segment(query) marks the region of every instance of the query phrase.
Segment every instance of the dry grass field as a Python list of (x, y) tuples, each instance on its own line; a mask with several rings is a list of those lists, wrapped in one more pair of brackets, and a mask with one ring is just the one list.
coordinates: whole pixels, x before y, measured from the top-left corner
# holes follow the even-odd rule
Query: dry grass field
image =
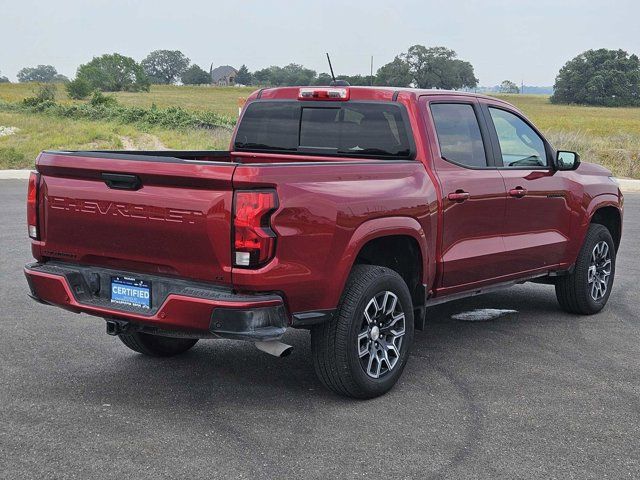
[[(18, 127), (18, 131), (11, 135), (0, 136), (0, 168), (12, 168), (29, 167), (40, 150), (48, 148), (147, 148), (160, 146), (172, 149), (194, 149), (227, 148), (230, 133), (226, 130), (170, 129), (145, 129), (117, 123), (50, 117), (46, 115), (0, 112), (0, 127)], [(545, 95), (501, 95), (500, 97), (514, 104), (532, 119), (556, 147), (578, 151), (585, 161), (601, 163), (621, 177), (640, 178), (640, 108), (614, 108), (553, 105)], [(188, 110), (211, 111), (233, 118), (237, 116), (238, 97), (246, 97), (256, 88), (252, 87), (167, 86), (152, 86), (151, 92), (139, 93), (120, 92), (112, 94), (122, 105), (148, 108), (154, 105), (160, 108), (175, 106)], [(34, 94), (37, 87), (29, 84), (0, 84), (0, 101), (15, 103)], [(74, 103), (60, 86), (55, 98), (58, 103)]]
[[(0, 130), (0, 169), (13, 168), (30, 168), (39, 152), (45, 149), (190, 149), (228, 149), (231, 131), (224, 129), (213, 130), (195, 129), (170, 129), (162, 128), (142, 129), (136, 126), (107, 121), (97, 121), (54, 117), (42, 114), (31, 114), (0, 111), (0, 126), (17, 128), (15, 133), (3, 136)], [(149, 108), (153, 105), (162, 108), (177, 106), (189, 110), (210, 110), (232, 118), (238, 117), (238, 97), (247, 97), (255, 88), (248, 88), (152, 86), (151, 91), (142, 93), (119, 92), (111, 94), (123, 105)], [(0, 84), (0, 101), (15, 103), (34, 95), (38, 87), (31, 84)], [(62, 86), (57, 87), (56, 102), (64, 104), (80, 102), (70, 99)]]
[(555, 105), (550, 103), (547, 96), (533, 95), (500, 95), (499, 97), (517, 106), (540, 128), (555, 147), (578, 151), (584, 160), (602, 164), (621, 177), (640, 178), (640, 108), (622, 108), (592, 107), (572, 105)]
[[(238, 112), (238, 98), (242, 97), (247, 98), (258, 87), (223, 87), (201, 86), (180, 86), (152, 85), (149, 92), (122, 92), (108, 93), (108, 95), (113, 96), (123, 105), (129, 106), (150, 107), (154, 104), (160, 108), (175, 106), (190, 110), (210, 110), (231, 117), (236, 117)], [(15, 84), (0, 84), (0, 100), (16, 102), (33, 95), (38, 85), (14, 83)], [(65, 89), (59, 86), (57, 90), (56, 101), (60, 103), (72, 103), (77, 102), (67, 96)]]
[(0, 111), (0, 126), (9, 126), (18, 129), (15, 133), (3, 136), (0, 131), (0, 169), (8, 169), (31, 168), (35, 159), (39, 152), (46, 149), (75, 150), (112, 149), (147, 150), (161, 149), (196, 150), (225, 149), (229, 147), (230, 131), (222, 129), (217, 130), (191, 129), (178, 130), (160, 129), (141, 130), (134, 126), (113, 122), (78, 120), (33, 114), (26, 114)]

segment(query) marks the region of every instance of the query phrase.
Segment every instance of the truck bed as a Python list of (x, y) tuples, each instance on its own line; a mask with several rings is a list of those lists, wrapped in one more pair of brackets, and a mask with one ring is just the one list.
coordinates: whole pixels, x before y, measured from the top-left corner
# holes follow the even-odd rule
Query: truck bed
[(106, 158), (136, 160), (147, 161), (156, 161), (160, 162), (170, 160), (201, 161), (231, 161), (230, 151), (226, 150), (205, 150), (201, 151), (195, 150), (166, 150), (150, 151), (128, 150), (103, 150), (69, 151), (60, 151), (49, 150), (42, 152), (45, 154), (95, 158)]

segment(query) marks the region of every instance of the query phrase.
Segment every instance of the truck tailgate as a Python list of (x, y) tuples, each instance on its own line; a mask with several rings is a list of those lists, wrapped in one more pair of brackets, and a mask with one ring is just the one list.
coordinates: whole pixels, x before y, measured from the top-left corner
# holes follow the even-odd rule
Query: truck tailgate
[(34, 253), (38, 259), (63, 259), (71, 262), (117, 269), (176, 276), (224, 284), (231, 284), (231, 236), (232, 178), (235, 166), (230, 157), (220, 155), (204, 160), (189, 158), (170, 157), (165, 153), (154, 157), (153, 152), (120, 154), (105, 152), (43, 152), (35, 163), (41, 175), (39, 212), (40, 241), (34, 243)]

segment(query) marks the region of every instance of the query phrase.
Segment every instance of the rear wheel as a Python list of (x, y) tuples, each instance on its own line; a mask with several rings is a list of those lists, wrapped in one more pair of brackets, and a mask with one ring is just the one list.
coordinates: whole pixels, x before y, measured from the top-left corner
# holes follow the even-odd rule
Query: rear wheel
[(401, 375), (408, 358), (414, 331), (413, 307), (409, 290), (405, 282), (395, 271), (380, 266), (356, 265), (352, 271), (335, 314), (331, 320), (312, 329), (312, 350), (315, 370), (322, 383), (331, 390), (341, 395), (359, 398), (372, 398), (383, 394), (392, 388)]
[(556, 296), (562, 308), (568, 312), (587, 315), (599, 312), (606, 304), (610, 295), (615, 273), (615, 245), (608, 229), (600, 224), (591, 224), (575, 265), (574, 270), (570, 275), (559, 277), (556, 281)]
[(190, 339), (169, 337), (136, 332), (128, 334), (120, 334), (119, 337), (123, 344), (132, 350), (148, 356), (161, 357), (168, 357), (180, 354), (185, 352), (191, 348), (197, 343), (198, 339)]

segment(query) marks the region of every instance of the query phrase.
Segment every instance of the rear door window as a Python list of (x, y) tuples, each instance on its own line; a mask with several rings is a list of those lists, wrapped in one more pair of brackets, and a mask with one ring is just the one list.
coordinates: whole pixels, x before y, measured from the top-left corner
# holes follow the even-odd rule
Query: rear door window
[(447, 161), (473, 168), (487, 167), (487, 158), (479, 124), (473, 106), (469, 104), (455, 103), (439, 103), (430, 105), (442, 157)]
[(399, 158), (411, 158), (413, 154), (412, 143), (401, 105), (390, 103), (366, 103), (350, 102), (338, 106), (336, 102), (321, 104), (308, 102), (264, 101), (249, 104), (241, 122), (235, 141), (235, 148), (239, 150), (262, 151), (284, 151), (328, 155)]

